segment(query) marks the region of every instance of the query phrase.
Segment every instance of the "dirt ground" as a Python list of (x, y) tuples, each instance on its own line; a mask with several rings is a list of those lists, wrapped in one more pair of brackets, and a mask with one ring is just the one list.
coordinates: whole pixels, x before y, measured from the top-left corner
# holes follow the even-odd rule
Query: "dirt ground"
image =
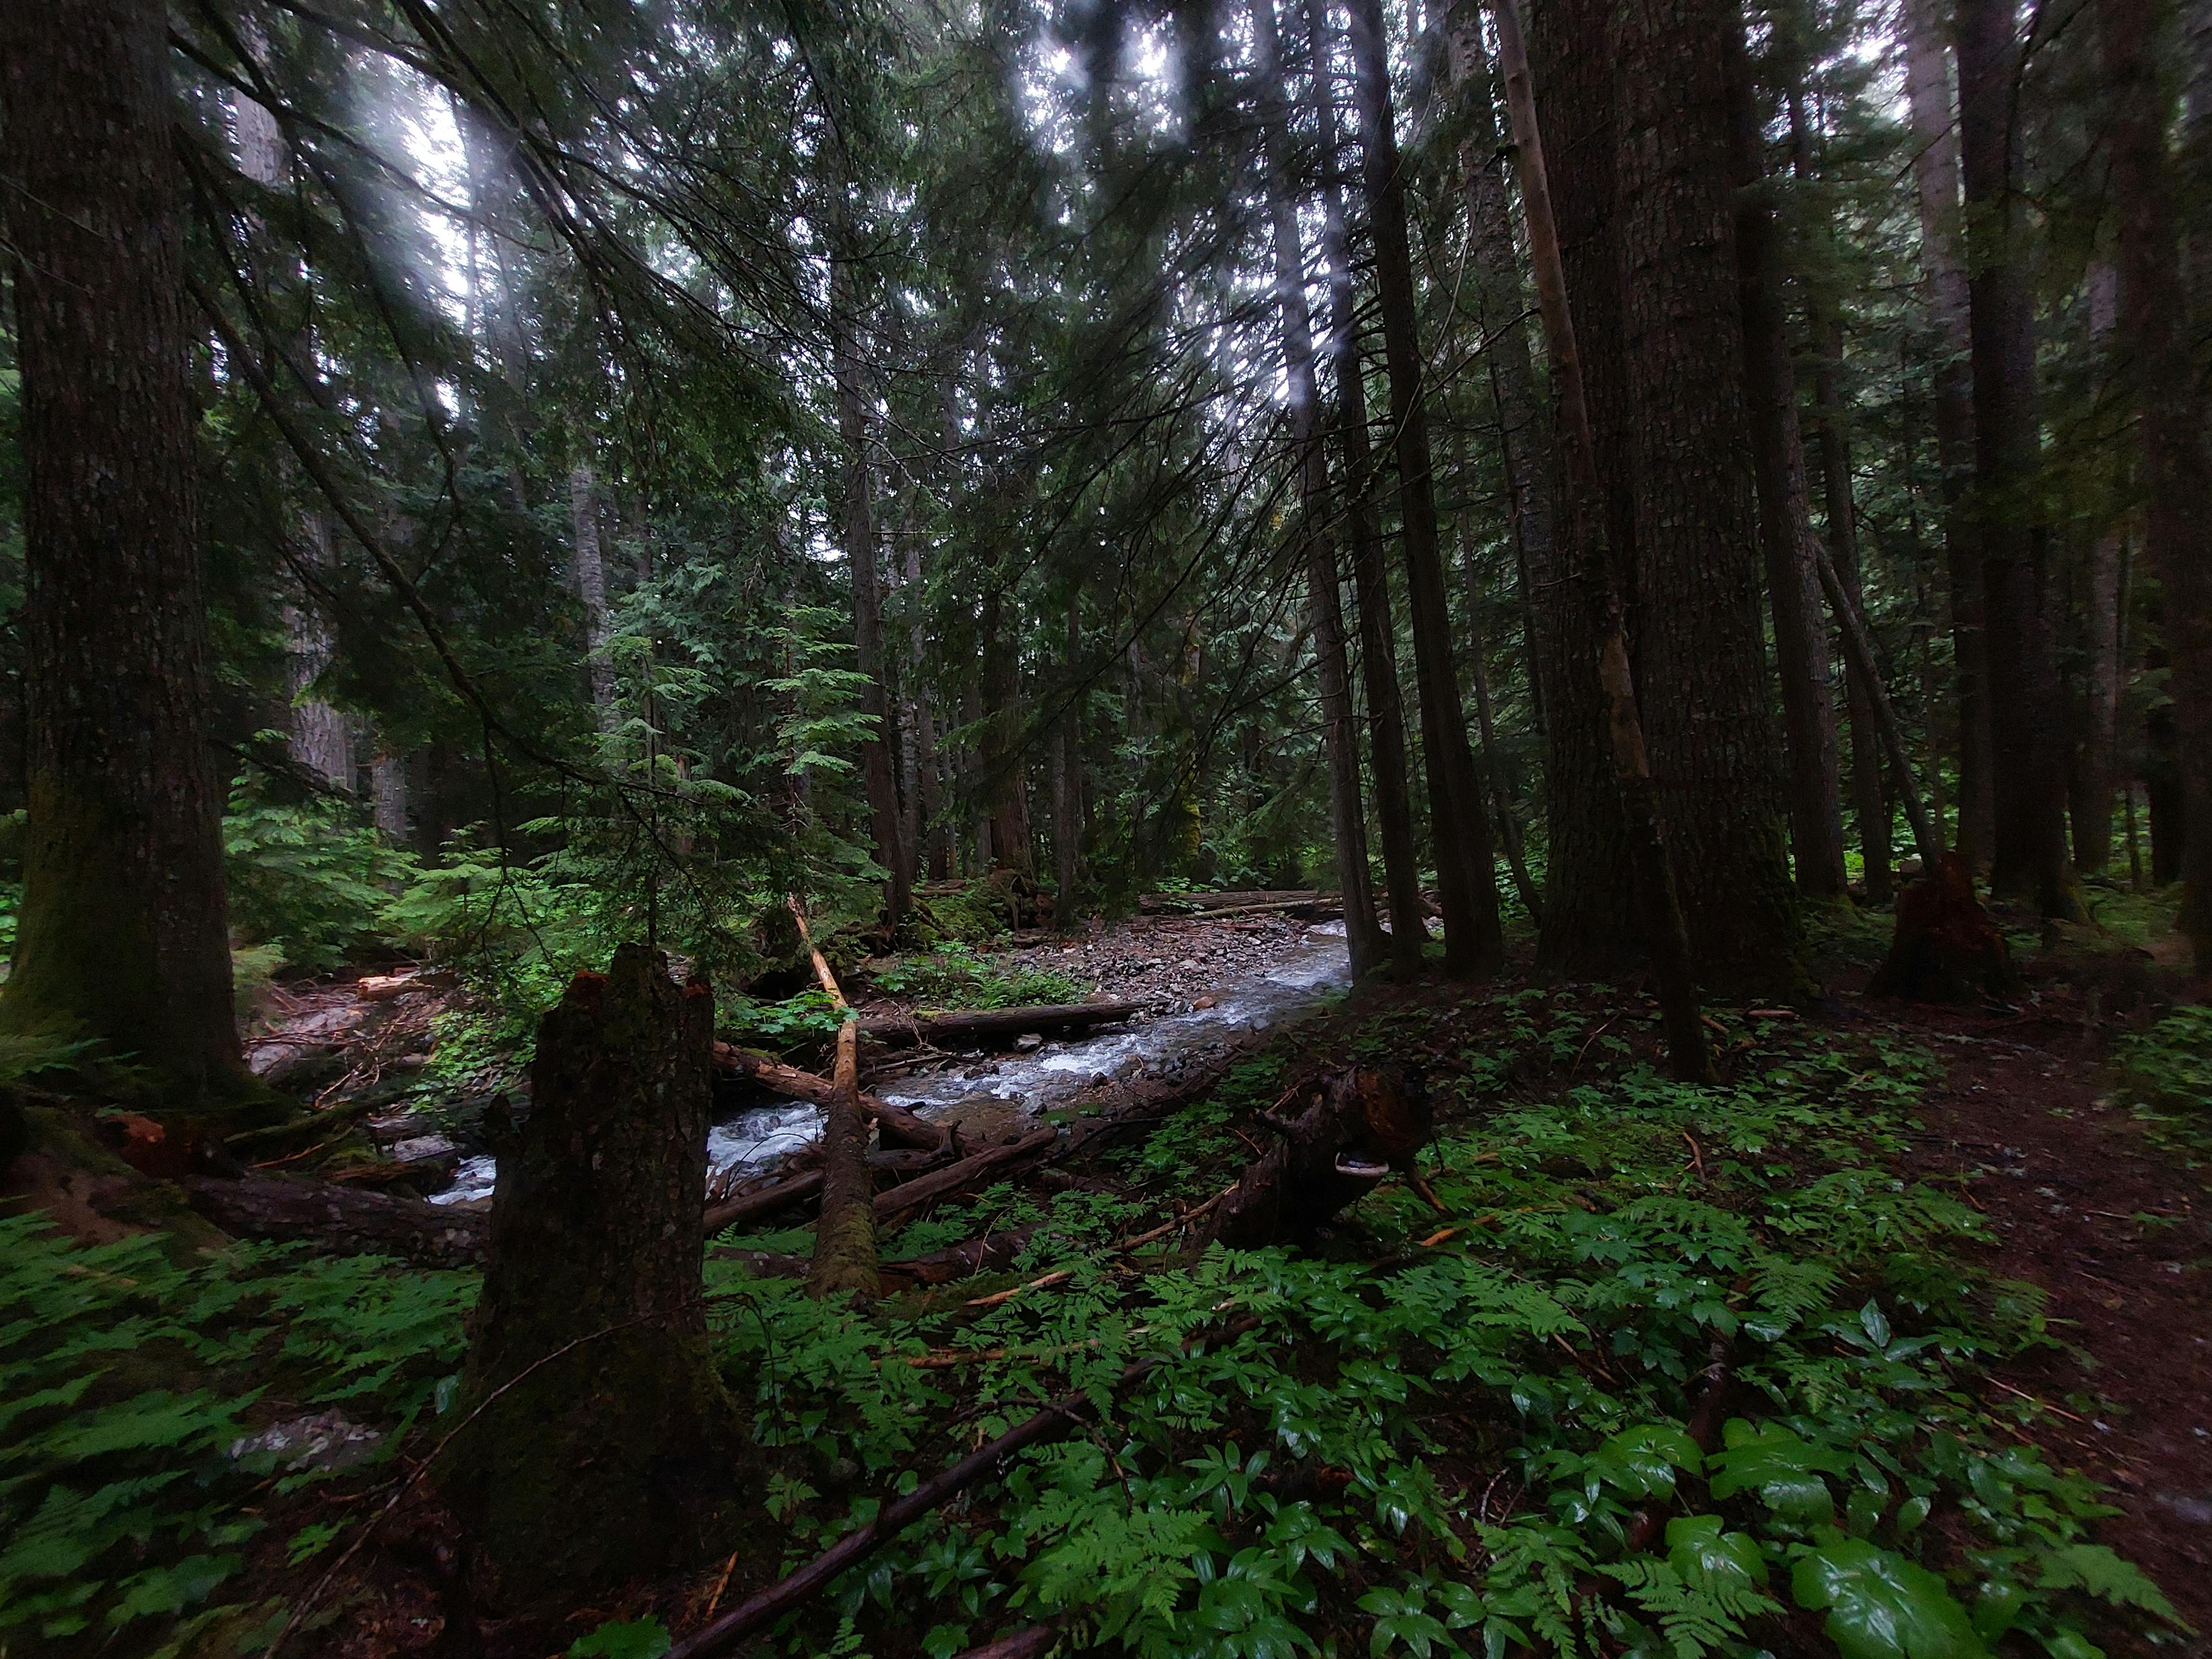
[[(1980, 1012), (1861, 1000), (1850, 975), (1840, 999), (1845, 1022), (1876, 1022), (1915, 1036), (1948, 1058), (1948, 1085), (1927, 1099), (1915, 1161), (1923, 1179), (1953, 1182), (1990, 1224), (1984, 1261), (1993, 1273), (2041, 1289), (2053, 1344), (1997, 1366), (1990, 1404), (2012, 1407), (2056, 1466), (2077, 1468), (2108, 1486), (2118, 1513), (2101, 1525), (2103, 1540), (2149, 1572), (2199, 1634), (2189, 1652), (2212, 1652), (2212, 1213), (2211, 1170), (2160, 1140), (2111, 1092), (2106, 1048), (2114, 1032), (2095, 974), (2069, 982), (2063, 965), (2046, 964), (2014, 1012)], [(2119, 1029), (2148, 1021), (2156, 997)], [(2185, 988), (2175, 982), (2158, 988), (2179, 1000)]]

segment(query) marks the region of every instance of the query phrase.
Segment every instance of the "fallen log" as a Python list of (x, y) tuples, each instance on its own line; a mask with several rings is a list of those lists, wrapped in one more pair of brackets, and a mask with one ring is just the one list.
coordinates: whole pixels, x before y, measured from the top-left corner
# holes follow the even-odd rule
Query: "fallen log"
[(818, 1167), (787, 1178), (751, 1193), (739, 1195), (708, 1208), (703, 1217), (704, 1231), (708, 1237), (738, 1224), (757, 1220), (819, 1195), (824, 1174)]
[[(775, 1093), (827, 1108), (836, 1091), (834, 1081), (794, 1067), (757, 1051), (717, 1040), (713, 1049), (717, 1069), (748, 1076)], [(877, 1122), (884, 1143), (934, 1151), (949, 1144), (946, 1130), (878, 1097), (864, 1093), (860, 1096), (860, 1109)]]
[(1082, 1030), (1127, 1019), (1141, 1011), (1144, 1004), (1133, 1001), (1103, 1001), (955, 1012), (926, 1016), (873, 1016), (860, 1022), (862, 1036), (884, 1047), (901, 1047), (927, 1042), (940, 1047), (975, 1046), (1049, 1030)]
[(489, 1232), (486, 1218), (478, 1212), (430, 1204), (423, 1200), (290, 1176), (251, 1175), (235, 1179), (187, 1176), (182, 1182), (193, 1209), (234, 1237), (309, 1242), (342, 1254), (388, 1255), (426, 1267), (465, 1267), (483, 1261)]
[[(1096, 1408), (1092, 1393), (1080, 1391), (1063, 1397), (878, 1511), (876, 1516), (805, 1565), (673, 1646), (665, 1659), (701, 1659), (728, 1650), (790, 1608), (818, 1593), (848, 1568), (988, 1474), (1014, 1453), (1069, 1432)], [(1216, 1336), (1200, 1333), (1185, 1340), (1184, 1350), (1242, 1334), (1260, 1322), (1249, 1316), (1234, 1321)], [(1127, 1366), (1113, 1386), (1118, 1391), (1142, 1379), (1168, 1358), (1163, 1354)]]
[(1160, 893), (1141, 895), (1137, 902), (1140, 914), (1180, 915), (1247, 908), (1255, 905), (1292, 905), (1321, 902), (1325, 896), (1317, 890), (1240, 890), (1174, 894)]
[(963, 1193), (1030, 1163), (1040, 1162), (1059, 1139), (1059, 1130), (1047, 1125), (1010, 1144), (991, 1148), (875, 1195), (874, 1213), (879, 1225), (938, 1200)]
[(1350, 1068), (1299, 1091), (1307, 1103), (1294, 1119), (1265, 1114), (1261, 1121), (1282, 1137), (1278, 1144), (1247, 1167), (1207, 1231), (1207, 1237), (1241, 1249), (1308, 1238), (1337, 1213), (1381, 1182), (1395, 1169), (1410, 1169), (1412, 1155), (1429, 1139), (1431, 1114), (1419, 1078), (1401, 1066)]

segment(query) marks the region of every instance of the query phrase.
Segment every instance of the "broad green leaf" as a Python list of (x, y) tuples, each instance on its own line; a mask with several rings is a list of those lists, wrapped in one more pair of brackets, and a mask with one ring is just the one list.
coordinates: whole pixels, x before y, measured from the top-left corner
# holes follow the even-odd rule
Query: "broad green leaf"
[(1647, 1424), (1620, 1431), (1609, 1437), (1589, 1456), (1589, 1468), (1628, 1498), (1669, 1497), (1674, 1492), (1676, 1470), (1694, 1474), (1704, 1468), (1705, 1455), (1685, 1431), (1671, 1425)]
[(1801, 1607), (1830, 1610), (1824, 1627), (1846, 1659), (1988, 1659), (1988, 1652), (1965, 1612), (1938, 1577), (1905, 1558), (1861, 1540), (1842, 1539), (1800, 1559), (1792, 1575), (1792, 1592)]
[(2077, 1589), (2118, 1605), (2137, 1607), (2177, 1625), (2182, 1622), (2172, 1605), (2157, 1586), (2139, 1569), (2106, 1546), (2077, 1542), (2052, 1551), (2045, 1556), (2041, 1586), (2045, 1589)]
[(568, 1650), (568, 1659), (659, 1659), (673, 1647), (672, 1637), (658, 1619), (649, 1615), (640, 1620), (605, 1624), (574, 1642)]

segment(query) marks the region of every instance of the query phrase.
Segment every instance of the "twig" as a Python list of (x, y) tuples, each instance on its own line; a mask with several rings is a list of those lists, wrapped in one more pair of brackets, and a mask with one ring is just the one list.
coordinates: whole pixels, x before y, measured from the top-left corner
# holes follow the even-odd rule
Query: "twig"
[(571, 1340), (533, 1362), (491, 1391), (415, 1468), (388, 1502), (367, 1523), (334, 1564), (324, 1573), (266, 1649), (266, 1659), (273, 1659), (288, 1638), (313, 1607), (335, 1577), (346, 1567), (380, 1524), (411, 1492), (441, 1454), (498, 1400), (540, 1369), (589, 1342), (639, 1323), (634, 1320), (607, 1327)]
[[(1073, 1429), (1093, 1407), (1089, 1393), (1074, 1393), (1053, 1402), (1035, 1415), (917, 1486), (909, 1495), (884, 1507), (873, 1520), (849, 1534), (812, 1560), (673, 1647), (666, 1659), (702, 1659), (724, 1651), (765, 1626), (784, 1611), (817, 1593), (847, 1569), (996, 1468), (1007, 1456)], [(1139, 1362), (1125, 1370), (1115, 1385), (1118, 1390), (1139, 1381), (1170, 1357), (1163, 1355)], [(1225, 1339), (1257, 1327), (1258, 1318), (1248, 1316), (1228, 1325), (1218, 1335)], [(1186, 1340), (1186, 1350), (1209, 1339), (1201, 1334)]]

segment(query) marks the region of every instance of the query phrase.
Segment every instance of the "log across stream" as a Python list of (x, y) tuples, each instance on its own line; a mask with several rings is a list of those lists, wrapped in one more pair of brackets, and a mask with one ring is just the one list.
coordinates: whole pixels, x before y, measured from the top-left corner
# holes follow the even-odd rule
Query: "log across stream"
[[(870, 1091), (926, 1119), (973, 1122), (970, 1139), (1018, 1133), (1074, 1096), (1102, 1081), (1149, 1076), (1173, 1081), (1180, 1072), (1242, 1033), (1273, 1025), (1350, 980), (1341, 922), (1315, 925), (1286, 941), (1286, 948), (1253, 974), (1225, 983), (1206, 1003), (1060, 1040), (1049, 1040), (1033, 1050), (957, 1056), (930, 1070), (870, 1084)], [(820, 1107), (803, 1101), (781, 1101), (744, 1110), (714, 1125), (708, 1137), (708, 1165), (725, 1182), (767, 1174), (818, 1139), (823, 1115)], [(452, 1185), (430, 1200), (441, 1206), (489, 1200), (496, 1170), (493, 1157), (483, 1153), (464, 1160)]]

